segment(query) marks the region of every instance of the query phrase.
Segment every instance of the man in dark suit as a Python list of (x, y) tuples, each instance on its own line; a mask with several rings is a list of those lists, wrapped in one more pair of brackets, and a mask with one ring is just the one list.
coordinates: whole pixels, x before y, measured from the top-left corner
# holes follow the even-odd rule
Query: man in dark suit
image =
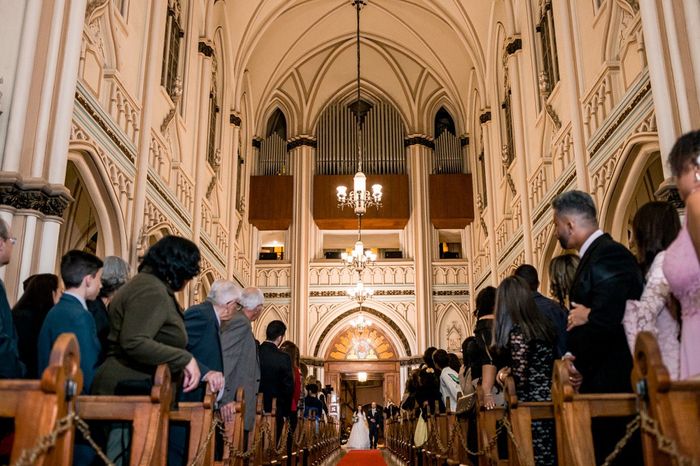
[(379, 435), (379, 430), (383, 425), (383, 417), (382, 410), (377, 407), (376, 402), (372, 402), (371, 407), (368, 412), (367, 417), (368, 422), (369, 426), (370, 448), (374, 449), (377, 448), (377, 444)]
[[(579, 191), (569, 191), (561, 194), (553, 200), (554, 220), (558, 239), (563, 249), (578, 249), (581, 260), (575, 274), (570, 294), (571, 308), (568, 319), (567, 358), (573, 383), (580, 386), (580, 393), (631, 392), (630, 376), (632, 361), (622, 324), (626, 301), (640, 298), (643, 286), (642, 273), (633, 256), (626, 248), (599, 229), (594, 202), (589, 194)], [(624, 423), (603, 418), (601, 423), (594, 421), (593, 426), (597, 463), (601, 462), (625, 432)], [(635, 459), (621, 458), (619, 464), (641, 464)]]
[[(26, 369), (24, 363), (21, 362), (18, 349), (18, 339), (4, 284), (0, 279), (0, 362), (0, 379), (15, 379), (24, 377)], [(10, 236), (9, 228), (7, 224), (4, 220), (0, 219), (0, 267), (8, 265), (11, 259), (13, 248), (16, 242), (16, 238)]]
[(278, 439), (283, 425), (284, 419), (289, 417), (292, 397), (294, 389), (294, 383), (291, 360), (288, 354), (278, 349), (284, 338), (286, 326), (281, 320), (273, 320), (266, 326), (266, 340), (259, 346), (259, 354), (261, 374), (259, 391), (263, 393), (264, 411), (269, 413), (272, 408), (272, 400), (276, 398), (276, 418)]
[(567, 323), (567, 316), (568, 312), (557, 302), (542, 295), (538, 290), (540, 283), (537, 270), (531, 264), (524, 264), (515, 269), (513, 275), (523, 278), (527, 283), (533, 293), (533, 297), (538, 310), (551, 322), (556, 334), (556, 340), (555, 357), (558, 358), (564, 355), (566, 351)]
[[(244, 289), (239, 300), (241, 308), (222, 328), (221, 337), (224, 371), (224, 392), (221, 399), (221, 414), (224, 421), (229, 422), (233, 420), (233, 403), (238, 388), (243, 387), (246, 406), (254, 407), (260, 380), (260, 367), (258, 356), (257, 344), (253, 335), (252, 322), (258, 318), (263, 308), (264, 295), (257, 287), (249, 287)], [(245, 409), (244, 430), (249, 433), (253, 428), (255, 421), (255, 409)]]

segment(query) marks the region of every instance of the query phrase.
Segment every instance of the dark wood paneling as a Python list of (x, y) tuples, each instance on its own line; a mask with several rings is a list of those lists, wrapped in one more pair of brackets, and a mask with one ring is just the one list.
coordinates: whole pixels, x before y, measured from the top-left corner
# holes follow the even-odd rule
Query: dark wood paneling
[[(373, 207), (367, 209), (362, 221), (362, 227), (368, 229), (401, 229), (405, 227), (410, 215), (408, 179), (408, 175), (367, 175), (367, 189), (371, 191), (371, 185), (377, 183), (381, 184), (383, 194), (382, 207), (378, 210)], [(313, 202), (313, 213), (316, 224), (322, 229), (352, 230), (357, 229), (357, 219), (352, 209), (346, 208), (340, 210), (337, 206), (336, 189), (337, 185), (344, 185), (352, 190), (353, 175), (315, 175), (314, 179)]]
[(474, 208), (472, 178), (471, 174), (437, 174), (429, 176), (430, 208), (430, 214), (432, 225), (439, 229), (459, 229), (464, 228), (474, 220)]
[(250, 182), (250, 205), (249, 222), (260, 230), (286, 230), (292, 222), (293, 202), (293, 176), (252, 176)]

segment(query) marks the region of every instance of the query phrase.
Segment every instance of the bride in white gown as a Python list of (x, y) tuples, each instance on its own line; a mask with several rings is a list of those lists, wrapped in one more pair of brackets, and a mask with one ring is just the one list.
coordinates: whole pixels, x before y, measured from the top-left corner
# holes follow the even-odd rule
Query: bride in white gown
[(346, 446), (350, 449), (370, 449), (369, 431), (366, 417), (361, 407), (358, 407), (353, 416), (353, 421), (354, 423)]

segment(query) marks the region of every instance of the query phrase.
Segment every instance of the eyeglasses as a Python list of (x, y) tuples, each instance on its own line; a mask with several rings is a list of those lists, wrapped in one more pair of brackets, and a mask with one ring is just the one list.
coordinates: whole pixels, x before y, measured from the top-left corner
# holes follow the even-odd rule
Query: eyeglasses
[(9, 241), (11, 243), (9, 244), (15, 245), (17, 241), (18, 240), (14, 237), (8, 237), (10, 238), (5, 238), (5, 241)]

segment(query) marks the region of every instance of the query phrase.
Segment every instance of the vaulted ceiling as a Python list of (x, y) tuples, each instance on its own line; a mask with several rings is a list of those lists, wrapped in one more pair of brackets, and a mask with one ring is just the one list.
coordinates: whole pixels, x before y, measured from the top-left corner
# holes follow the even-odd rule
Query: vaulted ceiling
[[(351, 97), (356, 88), (356, 15), (351, 0), (237, 0), (226, 4), (229, 39), (234, 46), (233, 74), (237, 77), (235, 95), (237, 101), (245, 100), (251, 107), (255, 127), (259, 128), (277, 105), (286, 113), (291, 135), (313, 134), (319, 114), (329, 103)], [(410, 133), (428, 133), (433, 123), (428, 116), (443, 104), (458, 122), (465, 120), (469, 91), (483, 88), (485, 58), (482, 43), (490, 33), (488, 26), (494, 7), (484, 0), (369, 0), (361, 13), (361, 79), (363, 96), (390, 101), (399, 110)]]

